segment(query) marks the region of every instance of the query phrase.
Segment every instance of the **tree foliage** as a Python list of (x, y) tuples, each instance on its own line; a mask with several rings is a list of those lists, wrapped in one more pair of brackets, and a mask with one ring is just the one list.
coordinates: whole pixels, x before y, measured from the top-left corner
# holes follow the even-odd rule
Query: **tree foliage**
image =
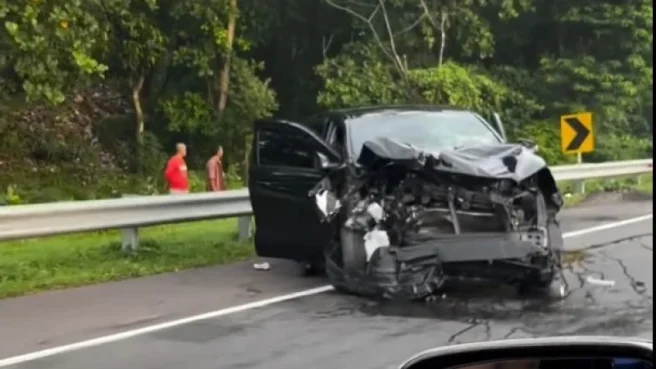
[[(648, 0), (572, 0), (567, 2), (542, 0), (225, 0), (0, 0), (0, 148), (0, 163), (14, 163), (13, 170), (0, 170), (0, 186), (39, 176), (24, 169), (46, 165), (79, 173), (81, 168), (101, 168), (106, 173), (141, 171), (141, 177), (161, 177), (158, 171), (172, 145), (179, 140), (188, 143), (191, 166), (199, 167), (219, 144), (225, 147), (226, 162), (232, 172), (243, 172), (253, 120), (275, 114), (291, 119), (301, 119), (322, 109), (385, 103), (457, 104), (483, 113), (500, 112), (512, 138), (535, 138), (551, 163), (571, 160), (559, 151), (558, 115), (588, 110), (594, 114), (598, 150), (585, 160), (611, 160), (651, 155), (653, 126), (653, 3)], [(47, 140), (34, 132), (48, 132)]]

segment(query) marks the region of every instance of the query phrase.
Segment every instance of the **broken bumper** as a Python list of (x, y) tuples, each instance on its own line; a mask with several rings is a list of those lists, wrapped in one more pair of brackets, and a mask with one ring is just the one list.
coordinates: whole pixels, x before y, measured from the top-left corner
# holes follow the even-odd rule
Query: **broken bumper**
[(337, 289), (365, 296), (373, 296), (394, 299), (419, 299), (439, 292), (443, 285), (451, 280), (463, 280), (478, 281), (489, 280), (510, 283), (515, 283), (529, 279), (541, 280), (552, 278), (558, 262), (550, 258), (546, 239), (540, 240), (535, 237), (549, 237), (545, 232), (517, 232), (513, 233), (477, 233), (453, 235), (445, 235), (438, 238), (423, 239), (417, 238), (409, 245), (401, 248), (389, 247), (378, 248), (371, 257), (364, 270), (346, 270), (338, 266), (331, 257), (327, 257), (326, 273), (331, 282)]

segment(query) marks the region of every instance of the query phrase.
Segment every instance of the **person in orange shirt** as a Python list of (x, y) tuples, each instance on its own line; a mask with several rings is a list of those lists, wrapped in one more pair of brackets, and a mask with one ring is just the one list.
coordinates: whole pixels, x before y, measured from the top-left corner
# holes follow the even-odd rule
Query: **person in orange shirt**
[(179, 143), (176, 146), (176, 154), (169, 159), (165, 171), (165, 177), (168, 183), (169, 191), (172, 194), (189, 193), (189, 186), (187, 168), (184, 158), (186, 155), (186, 145)]
[(208, 161), (206, 165), (207, 183), (207, 190), (213, 192), (226, 190), (225, 186), (222, 162), (223, 153), (223, 149), (220, 145), (217, 151)]

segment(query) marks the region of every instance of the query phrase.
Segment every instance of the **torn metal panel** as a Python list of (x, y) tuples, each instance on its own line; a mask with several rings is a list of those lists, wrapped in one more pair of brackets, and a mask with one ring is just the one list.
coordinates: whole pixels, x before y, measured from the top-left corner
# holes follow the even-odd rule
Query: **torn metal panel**
[(367, 257), (366, 261), (370, 262), (373, 255), (379, 248), (384, 247), (390, 247), (390, 242), (389, 237), (386, 231), (379, 229), (374, 229), (364, 234), (364, 245)]
[[(340, 289), (363, 295), (397, 299), (420, 299), (436, 293), (446, 284), (453, 280), (497, 280), (511, 283), (522, 279), (531, 278), (537, 280), (551, 280), (557, 272), (552, 267), (547, 270), (536, 265), (531, 265), (527, 260), (534, 251), (529, 243), (518, 241), (508, 243), (501, 236), (484, 245), (476, 244), (454, 238), (441, 244), (437, 242), (430, 244), (405, 248), (389, 247), (382, 247), (375, 250), (365, 269), (358, 271), (346, 271), (333, 262), (328, 262), (327, 271), (330, 281)], [(489, 249), (482, 246), (493, 246), (482, 255), (476, 258), (476, 251)], [(459, 250), (464, 244), (467, 250)], [(517, 260), (526, 259), (523, 263)]]
[(325, 222), (331, 221), (338, 213), (342, 205), (341, 201), (336, 196), (332, 189), (332, 185), (329, 178), (324, 178), (310, 191), (309, 196), (313, 198), (316, 204), (317, 209), (320, 214), (320, 218)]
[(403, 143), (387, 137), (382, 137), (365, 142), (357, 162), (365, 167), (372, 167), (386, 161), (392, 161), (412, 167), (423, 167), (429, 165), (434, 170), (484, 178), (507, 179), (519, 182), (533, 175), (547, 166), (543, 158), (537, 155), (532, 148), (519, 144), (502, 144), (466, 147), (447, 150), (434, 150), (430, 148), (417, 147), (407, 143)]
[(443, 263), (456, 262), (468, 262), (526, 258), (536, 252), (536, 241), (529, 238), (539, 239), (541, 235), (537, 232), (531, 232), (527, 234), (518, 232), (516, 233), (473, 233), (454, 235), (449, 235), (431, 240), (421, 245), (416, 246), (400, 247), (395, 252), (400, 262), (411, 262), (416, 259), (421, 259), (430, 255), (435, 257)]

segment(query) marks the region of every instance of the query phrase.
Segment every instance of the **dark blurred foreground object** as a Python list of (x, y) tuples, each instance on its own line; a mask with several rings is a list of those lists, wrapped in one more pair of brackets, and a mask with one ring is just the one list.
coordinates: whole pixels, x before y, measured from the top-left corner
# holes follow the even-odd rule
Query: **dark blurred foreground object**
[(570, 336), (503, 340), (453, 345), (429, 350), (419, 353), (401, 365), (400, 369), (653, 369), (653, 341), (637, 338), (593, 336)]

